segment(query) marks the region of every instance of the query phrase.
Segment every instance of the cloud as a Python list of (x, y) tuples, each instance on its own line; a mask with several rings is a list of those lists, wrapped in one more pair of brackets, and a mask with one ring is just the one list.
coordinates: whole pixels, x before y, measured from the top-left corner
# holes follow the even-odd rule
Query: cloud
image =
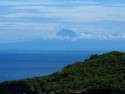
[[(12, 42), (29, 41), (37, 39), (50, 40), (50, 39), (65, 40), (78, 41), (84, 39), (111, 39), (115, 40), (116, 39), (125, 39), (125, 33), (124, 35), (125, 25), (125, 8), (124, 3), (109, 2), (109, 1), (106, 2), (102, 1), (102, 2), (95, 0), (67, 0), (62, 0), (64, 1), (56, 0), (48, 0), (44, 1), (40, 0), (36, 1), (31, 0), (19, 1), (14, 0), (12, 1), (7, 0), (5, 1), (0, 1), (0, 12), (1, 10), (0, 17), (0, 21), (1, 19), (0, 26), (0, 42)], [(118, 23), (119, 24), (114, 24), (114, 23)]]
[(96, 34), (90, 34), (82, 33), (78, 35), (74, 40), (88, 39), (94, 39), (99, 40), (97, 39), (102, 40), (120, 40), (118, 39), (123, 40), (125, 39), (125, 33), (121, 34), (116, 34), (118, 35), (112, 34), (108, 34), (110, 35), (105, 34), (105, 35), (98, 34), (94, 35)]
[[(10, 31), (3, 32), (2, 30), (0, 33), (0, 43), (5, 43), (20, 42), (28, 41), (37, 40), (46, 40), (44, 41), (49, 40), (64, 40), (73, 41), (71, 42), (76, 41), (80, 41), (88, 39), (97, 40), (125, 40), (125, 33), (119, 34), (107, 34), (109, 35), (105, 34), (104, 35), (102, 34), (94, 34), (85, 32), (81, 32), (77, 33), (76, 31), (72, 31), (67, 29), (63, 30), (65, 29), (61, 29), (60, 31), (53, 32), (55, 31), (53, 30), (55, 29), (51, 30), (52, 32), (51, 33), (49, 29), (48, 31), (27, 31), (23, 30), (19, 31), (11, 31), (11, 28)], [(65, 31), (67, 31), (70, 33), (65, 33)]]
[[(55, 18), (60, 18), (60, 21), (63, 22), (78, 22), (76, 23), (83, 22), (87, 22), (100, 21), (104, 20), (115, 21), (125, 21), (125, 13), (123, 12), (125, 9), (125, 7), (113, 7), (97, 6), (79, 6), (68, 8), (62, 8), (64, 7), (60, 8), (59, 6), (59, 8), (52, 6), (22, 6), (24, 7), (20, 6), (16, 6), (11, 8), (16, 10), (14, 11), (19, 11), (17, 12), (4, 15), (0, 15), (1, 17), (8, 18), (13, 18), (30, 17), (38, 17)], [(28, 11), (29, 10), (35, 10), (35, 13), (34, 11), (32, 12), (25, 12), (26, 10)], [(24, 11), (24, 12), (20, 12), (22, 11), (20, 10)]]
[[(0, 16), (6, 18), (13, 18), (30, 17), (37, 17), (56, 18), (60, 18), (60, 21), (63, 22), (78, 22), (76, 23), (83, 22), (88, 22), (101, 21), (105, 20), (112, 21), (125, 21), (125, 12), (124, 14), (125, 7), (113, 7), (113, 3), (112, 6), (108, 6), (106, 5), (102, 6), (101, 3), (99, 6), (98, 2), (96, 6), (96, 2), (85, 2), (77, 0), (79, 1), (75, 2), (77, 1), (70, 1), (68, 5), (69, 5), (69, 7), (65, 7), (65, 6), (68, 1), (62, 2), (52, 1), (48, 0), (50, 1), (42, 2), (40, 1), (35, 3), (35, 2), (31, 1), (33, 2), (21, 1), (23, 2), (4, 2), (2, 3), (1, 1), (1, 4), (11, 4), (11, 6), (9, 6), (9, 8), (12, 12), (13, 9), (13, 13), (5, 14), (2, 15), (2, 13)], [(64, 7), (57, 7), (57, 5), (61, 5)], [(72, 8), (70, 5), (73, 5)]]
[(42, 17), (43, 14), (42, 13), (40, 14), (34, 13), (22, 12), (15, 12), (17, 13), (13, 13), (5, 15), (0, 15), (0, 17), (9, 18), (19, 18), (23, 17), (27, 18), (32, 17)]
[[(19, 29), (28, 30), (26, 31), (31, 30), (35, 32), (34, 30), (47, 31), (52, 31), (50, 30), (54, 31), (52, 29), (56, 30), (55, 29), (58, 25), (58, 23), (31, 23), (27, 22), (29, 23), (21, 22), (0, 22), (0, 27), (3, 28), (1, 27), (6, 28)], [(1, 32), (2, 32), (2, 31), (1, 30)]]

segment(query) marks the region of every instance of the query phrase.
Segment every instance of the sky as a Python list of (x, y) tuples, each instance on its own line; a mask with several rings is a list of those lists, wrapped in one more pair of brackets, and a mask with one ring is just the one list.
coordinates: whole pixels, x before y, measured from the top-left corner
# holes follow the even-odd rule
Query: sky
[(0, 3), (0, 51), (35, 51), (90, 51), (97, 51), (118, 50), (122, 51), (125, 50), (125, 0), (35, 0), (37, 1), (31, 0), (1, 0)]

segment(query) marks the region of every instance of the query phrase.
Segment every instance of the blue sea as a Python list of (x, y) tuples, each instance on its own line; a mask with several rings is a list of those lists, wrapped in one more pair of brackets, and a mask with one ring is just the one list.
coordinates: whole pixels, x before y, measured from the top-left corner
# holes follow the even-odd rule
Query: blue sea
[(28, 78), (37, 76), (48, 75), (54, 72), (59, 71), (64, 67), (69, 64), (75, 63), (77, 61), (83, 61), (88, 58), (93, 54), (101, 54), (105, 52), (95, 51), (59, 51), (61, 52), (50, 51), (50, 52), (28, 53), (0, 53), (0, 82), (2, 82), (8, 80), (15, 80)]

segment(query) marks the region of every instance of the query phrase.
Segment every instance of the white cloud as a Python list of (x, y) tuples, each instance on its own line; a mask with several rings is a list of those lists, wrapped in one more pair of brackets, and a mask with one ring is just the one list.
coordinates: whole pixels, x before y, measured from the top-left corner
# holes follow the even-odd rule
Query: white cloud
[(46, 31), (50, 30), (50, 32), (53, 28), (54, 29), (60, 25), (57, 23), (33, 23), (19, 22), (0, 22), (0, 27), (10, 28), (9, 27), (11, 28), (20, 29), (28, 30), (26, 29), (35, 30)]
[[(38, 17), (55, 18), (60, 18), (60, 21), (63, 22), (78, 22), (76, 23), (83, 22), (88, 22), (101, 21), (105, 20), (112, 21), (125, 21), (125, 7), (114, 7), (98, 6), (93, 5), (87, 6), (80, 6), (70, 7), (62, 8), (64, 7), (47, 6), (33, 6), (35, 5), (31, 6), (27, 5), (28, 6), (14, 6), (10, 8), (15, 9), (14, 11), (15, 11), (14, 13), (10, 13), (5, 15), (0, 15), (2, 17), (8, 18), (12, 18), (29, 17)], [(29, 10), (35, 10), (35, 12), (33, 11), (34, 12), (30, 11), (32, 12), (26, 12)]]
[(76, 33), (75, 36), (65, 35), (59, 35), (57, 34), (58, 30), (57, 32), (58, 29), (54, 29), (54, 28), (50, 30), (49, 28), (48, 32), (46, 28), (45, 30), (47, 31), (42, 31), (43, 29), (40, 31), (41, 30), (35, 31), (30, 31), (26, 30), (28, 31), (23, 30), (19, 31), (14, 31), (14, 29), (10, 29), (10, 31), (1, 31), (0, 34), (1, 38), (0, 36), (0, 43), (18, 42), (28, 41), (40, 39), (43, 40), (62, 40), (77, 41), (87, 39), (91, 39), (106, 40), (124, 40), (125, 38), (125, 33), (119, 34), (97, 34), (87, 33), (74, 31), (72, 31)]
[(27, 17), (42, 17), (43, 14), (32, 13), (24, 12), (18, 12), (9, 14), (5, 15), (0, 15), (0, 17), (9, 18), (14, 18)]
[[(87, 2), (79, 0), (71, 1), (66, 1), (58, 2), (53, 0), (49, 0), (43, 1), (39, 0), (39, 1), (0, 1), (0, 4), (2, 8), (0, 10), (1, 11), (0, 16), (1, 21), (0, 24), (0, 42), (15, 42), (31, 40), (36, 39), (45, 39), (43, 40), (52, 39), (64, 40), (65, 39), (73, 41), (77, 41), (83, 39), (125, 39), (124, 28), (125, 30), (124, 25), (120, 28), (115, 26), (110, 25), (106, 27), (106, 23), (96, 26), (94, 24), (97, 22), (101, 22), (105, 21), (109, 22), (114, 21), (111, 23), (116, 22), (124, 22), (125, 24), (125, 6), (124, 6), (120, 4), (100, 4), (96, 2)], [(67, 27), (69, 27), (68, 29), (72, 31), (77, 35), (75, 36), (60, 36), (56, 33), (62, 29), (62, 27), (67, 29)], [(84, 25), (80, 23), (91, 23), (92, 25)], [(114, 35), (117, 31), (118, 33), (119, 34), (115, 35)], [(49, 19), (54, 19), (52, 20)]]
[(112, 34), (106, 35), (108, 34), (103, 35), (99, 34), (94, 35), (96, 34), (88, 34), (82, 33), (78, 35), (75, 39), (75, 40), (84, 39), (94, 39), (107, 40), (114, 40), (125, 39), (125, 33), (116, 35)]

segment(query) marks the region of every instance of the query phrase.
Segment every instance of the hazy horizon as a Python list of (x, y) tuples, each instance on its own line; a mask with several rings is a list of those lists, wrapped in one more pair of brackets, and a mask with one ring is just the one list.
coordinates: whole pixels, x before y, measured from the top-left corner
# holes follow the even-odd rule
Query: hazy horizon
[(115, 51), (113, 50), (120, 51), (125, 51), (125, 0), (62, 0), (36, 0), (38, 1), (30, 0), (5, 0), (0, 2), (0, 52), (4, 51), (7, 52), (28, 52), (51, 51)]

